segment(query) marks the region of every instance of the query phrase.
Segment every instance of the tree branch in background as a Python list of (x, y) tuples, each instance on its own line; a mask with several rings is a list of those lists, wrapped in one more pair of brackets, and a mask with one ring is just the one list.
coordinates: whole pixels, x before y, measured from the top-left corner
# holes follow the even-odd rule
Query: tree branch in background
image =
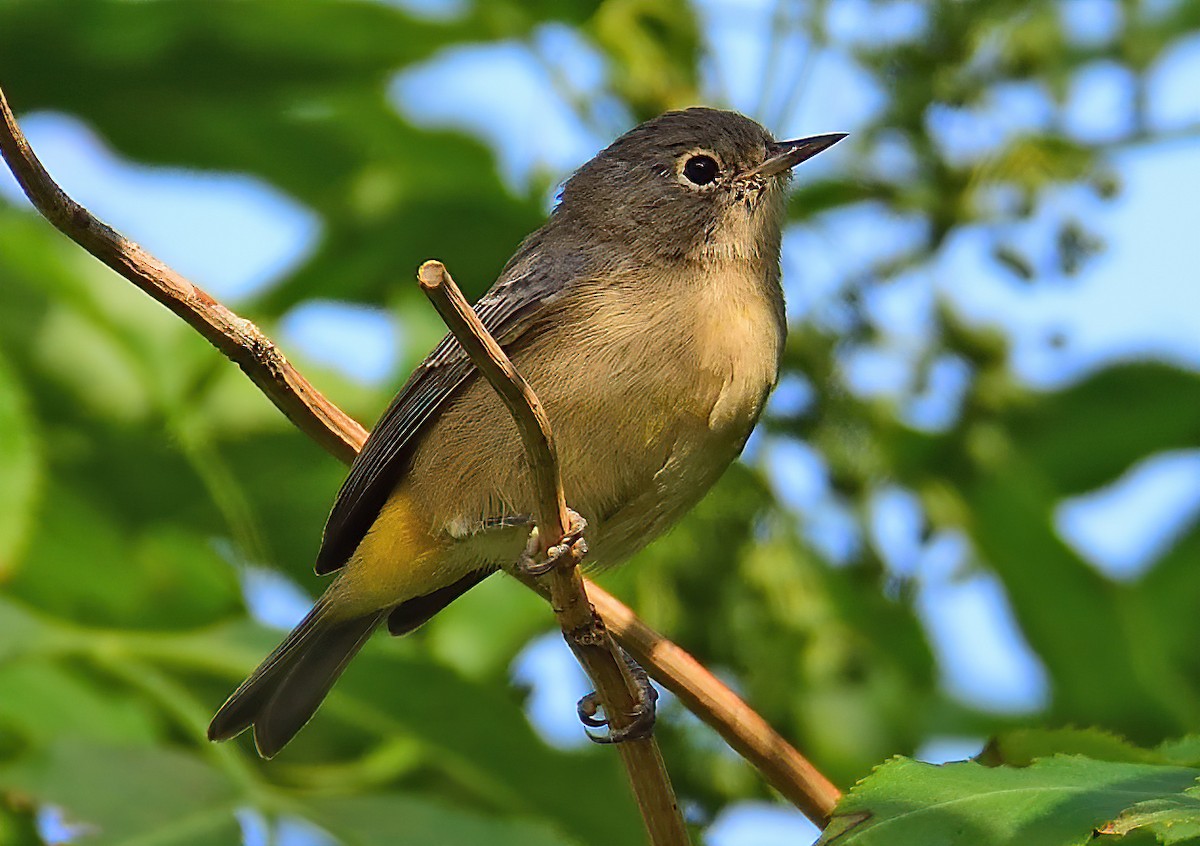
[[(297, 427), (338, 459), (349, 464), (367, 438), (366, 429), (335, 406), (296, 371), (253, 323), (241, 318), (99, 220), (63, 192), (45, 170), (23, 136), (4, 95), (0, 89), (0, 152), (37, 211), (78, 245), (197, 329), (211, 344), (236, 363), (259, 388)], [(767, 781), (819, 825), (824, 826), (841, 793), (750, 707), (683, 650), (645, 625), (628, 607), (596, 585), (584, 580), (587, 593), (618, 642), (660, 683), (674, 694), (764, 775)]]
[(62, 191), (45, 170), (21, 132), (5, 96), (0, 89), (0, 115), (3, 125), (0, 134), (0, 151), (27, 197), (46, 219), (85, 250), (179, 316), (238, 366), (300, 430), (342, 461), (351, 462), (366, 439), (367, 431), (314, 388), (287, 360), (255, 324), (240, 317), (134, 243), (97, 218)]
[(740, 755), (754, 766), (766, 781), (817, 825), (824, 829), (842, 795), (836, 786), (744, 701), (689, 653), (648, 626), (627, 605), (588, 581), (587, 591), (596, 610), (622, 647), (660, 683), (674, 694), (695, 715), (713, 729)]
[[(520, 432), (534, 480), (537, 500), (534, 512), (539, 552), (543, 555), (562, 544), (571, 527), (549, 420), (538, 398), (479, 319), (440, 262), (426, 261), (419, 270), (418, 281), (453, 335), (504, 402)], [(578, 567), (585, 548), (576, 540), (548, 572), (533, 579), (544, 584), (565, 639), (595, 685), (612, 731), (621, 731), (634, 723), (635, 687), (613, 641), (589, 603)], [(652, 844), (689, 844), (689, 838), (658, 746), (652, 735), (620, 743), (618, 747)]]

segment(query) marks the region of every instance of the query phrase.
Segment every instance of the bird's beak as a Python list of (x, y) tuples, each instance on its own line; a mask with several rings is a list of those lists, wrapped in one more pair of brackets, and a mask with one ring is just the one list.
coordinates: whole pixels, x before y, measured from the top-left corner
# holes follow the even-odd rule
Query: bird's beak
[(847, 136), (847, 133), (831, 133), (795, 140), (776, 142), (769, 146), (766, 160), (744, 175), (748, 177), (771, 177), (788, 171), (800, 163), (809, 159), (832, 146)]

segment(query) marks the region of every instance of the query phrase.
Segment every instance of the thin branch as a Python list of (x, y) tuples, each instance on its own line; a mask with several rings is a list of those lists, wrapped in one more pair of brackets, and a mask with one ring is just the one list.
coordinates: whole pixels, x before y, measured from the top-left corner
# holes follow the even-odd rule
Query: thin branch
[[(239, 365), (272, 402), (308, 436), (340, 460), (349, 464), (367, 438), (366, 430), (327, 399), (297, 373), (255, 325), (233, 313), (90, 214), (61, 190), (52, 180), (26, 142), (0, 88), (0, 152), (37, 211), (81, 247), (197, 329), (213, 346)], [(596, 585), (584, 579), (587, 593), (622, 646), (661, 684), (681, 699), (700, 719), (714, 729), (767, 778), (771, 784), (822, 827), (841, 794), (732, 691), (675, 644), (648, 628), (628, 607)]]
[(540, 532), (539, 541), (542, 553), (559, 544), (571, 527), (549, 420), (537, 396), (516, 369), (467, 302), (442, 263), (428, 260), (419, 268), (418, 281), (450, 330), (481, 373), (500, 396), (516, 423), (534, 475), (535, 492), (538, 496), (534, 517)]
[[(426, 261), (419, 270), (419, 282), (450, 330), (507, 407), (521, 435), (535, 483), (537, 498), (535, 513), (539, 549), (544, 554), (561, 543), (571, 527), (549, 421), (538, 398), (479, 319), (440, 262)], [(617, 732), (632, 724), (637, 697), (634, 684), (608, 633), (590, 605), (578, 567), (584, 547), (576, 543), (551, 571), (536, 579), (544, 585), (565, 638), (596, 687), (611, 729)], [(652, 844), (689, 844), (689, 838), (658, 746), (652, 735), (617, 745)]]

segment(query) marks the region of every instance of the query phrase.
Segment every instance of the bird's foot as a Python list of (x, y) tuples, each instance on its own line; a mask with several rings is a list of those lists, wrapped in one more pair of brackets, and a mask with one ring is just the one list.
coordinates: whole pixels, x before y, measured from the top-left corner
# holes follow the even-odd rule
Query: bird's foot
[[(611, 744), (648, 738), (652, 735), (656, 720), (656, 705), (659, 695), (644, 669), (622, 650), (622, 655), (634, 679), (637, 698), (629, 716), (631, 722), (620, 728), (610, 728), (607, 734), (586, 733), (589, 739), (598, 744)], [(581, 698), (577, 704), (577, 714), (581, 722), (588, 728), (602, 728), (610, 725), (608, 718), (595, 716), (603, 709), (597, 693), (593, 691)]]
[(572, 554), (581, 559), (587, 552), (586, 542), (582, 536), (587, 526), (586, 520), (575, 511), (568, 509), (570, 523), (568, 532), (564, 535), (561, 542), (547, 550), (544, 560), (536, 560), (539, 553), (538, 527), (531, 532), (526, 548), (517, 565), (520, 572), (527, 576), (536, 577), (544, 575), (558, 566), (567, 555)]

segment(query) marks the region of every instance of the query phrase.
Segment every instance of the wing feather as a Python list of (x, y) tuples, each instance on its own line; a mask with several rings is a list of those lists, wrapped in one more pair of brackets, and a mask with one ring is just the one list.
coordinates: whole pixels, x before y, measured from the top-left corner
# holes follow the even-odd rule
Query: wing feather
[[(379, 420), (353, 464), (330, 513), (315, 566), (318, 575), (331, 572), (345, 565), (375, 520), (388, 497), (408, 469), (409, 460), (421, 430), (435, 419), (445, 404), (463, 385), (477, 376), (475, 368), (456, 339), (448, 334), (410, 377)], [(542, 311), (556, 300), (570, 280), (569, 263), (538, 262), (540, 237), (545, 229), (528, 238), (511, 260), (495, 286), (473, 307), (491, 334), (507, 349), (517, 344)], [(557, 273), (543, 270), (557, 267)]]

